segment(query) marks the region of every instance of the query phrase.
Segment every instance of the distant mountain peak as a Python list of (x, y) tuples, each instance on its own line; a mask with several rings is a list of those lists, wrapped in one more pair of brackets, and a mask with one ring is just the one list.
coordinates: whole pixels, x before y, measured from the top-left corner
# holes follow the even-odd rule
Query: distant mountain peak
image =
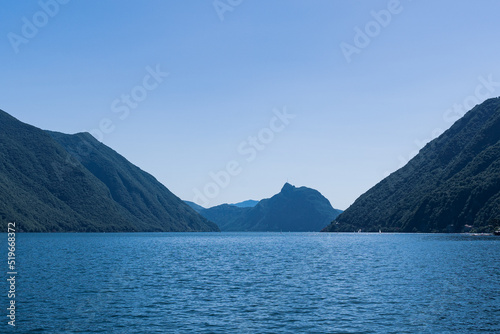
[(295, 189), (296, 189), (296, 187), (287, 182), (286, 182), (284, 186), (282, 187), (281, 192), (286, 192), (291, 191)]
[(260, 201), (252, 200), (247, 200), (242, 202), (231, 204), (230, 205), (242, 208), (253, 207), (255, 207), (258, 203)]
[(286, 182), (280, 193), (279, 193), (270, 198), (261, 200), (253, 207), (240, 207), (224, 204), (201, 211), (202, 215), (219, 225), (220, 229), (224, 231), (292, 231), (297, 232), (318, 231), (338, 216), (342, 212), (333, 208), (328, 200), (316, 190), (302, 186), (298, 188)]

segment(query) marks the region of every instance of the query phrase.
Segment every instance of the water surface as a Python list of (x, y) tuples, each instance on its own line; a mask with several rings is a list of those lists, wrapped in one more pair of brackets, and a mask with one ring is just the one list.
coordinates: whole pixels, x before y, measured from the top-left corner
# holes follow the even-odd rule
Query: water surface
[[(107, 234), (18, 234), (17, 332), (77, 333), (480, 333), (500, 332), (500, 300), (498, 256), (500, 252), (500, 239), (492, 236), (409, 234), (238, 233), (159, 233)], [(2, 240), (1, 249), (6, 249), (6, 240)]]

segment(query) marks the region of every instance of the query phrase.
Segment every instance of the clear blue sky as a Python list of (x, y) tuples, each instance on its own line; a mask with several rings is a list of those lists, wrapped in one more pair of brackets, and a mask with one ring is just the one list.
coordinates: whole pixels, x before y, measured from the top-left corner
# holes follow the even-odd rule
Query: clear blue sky
[[(67, 1), (44, 0), (39, 1), (9, 1), (2, 4), (0, 23), (0, 108), (23, 121), (45, 129), (73, 133), (95, 129), (104, 121), (102, 141), (154, 176), (182, 199), (193, 200), (197, 188), (209, 202), (205, 206), (269, 197), (278, 192), (285, 182), (319, 189), (336, 208), (345, 209), (360, 195), (399, 167), (440, 129), (448, 129), (456, 115), (446, 111), (456, 105), (467, 105), (500, 94), (500, 84), (483, 84), (481, 80), (500, 82), (499, 1), (437, 1), (411, 0), (392, 1), (220, 0), (217, 11), (212, 0), (112, 1)], [(224, 180), (214, 189), (210, 173), (225, 171), (232, 160), (230, 181)], [(284, 124), (275, 119), (274, 109), (295, 115)], [(169, 72), (167, 77), (146, 77), (159, 66), (160, 72)], [(120, 100), (132, 94), (136, 100)]]

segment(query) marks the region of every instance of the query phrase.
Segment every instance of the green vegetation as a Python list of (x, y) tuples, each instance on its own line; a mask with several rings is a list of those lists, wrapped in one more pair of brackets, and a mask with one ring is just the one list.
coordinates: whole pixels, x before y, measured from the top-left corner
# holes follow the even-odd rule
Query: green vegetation
[(472, 232), (491, 232), (500, 223), (500, 98), (493, 98), (474, 108), (442, 135), (428, 144), (404, 167), (389, 176), (357, 199), (353, 204), (323, 231), (375, 231), (412, 232), (462, 232), (467, 224)]
[(16, 220), (19, 232), (81, 232), (170, 231), (218, 231), (218, 227), (196, 213), (151, 176), (130, 163), (114, 151), (97, 141), (88, 134), (67, 135), (44, 131), (21, 122), (0, 110), (0, 219), (2, 231), (6, 231), (7, 222)]

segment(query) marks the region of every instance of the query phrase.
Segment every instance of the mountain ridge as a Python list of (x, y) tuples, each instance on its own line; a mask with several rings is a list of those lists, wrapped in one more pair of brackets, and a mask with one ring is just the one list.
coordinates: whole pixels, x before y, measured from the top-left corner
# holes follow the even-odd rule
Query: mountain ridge
[(260, 201), (253, 207), (239, 207), (228, 204), (224, 204), (207, 209), (199, 212), (204, 216), (218, 225), (222, 231), (320, 231), (326, 224), (337, 216), (341, 211), (333, 208), (328, 200), (316, 190), (305, 187), (296, 187), (286, 182), (279, 193), (268, 199), (264, 199)]
[[(42, 130), (18, 120), (4, 111), (0, 110), (0, 219), (2, 223), (2, 229), (6, 230), (7, 222), (16, 221), (19, 227), (18, 232), (87, 232), (168, 231), (219, 231), (218, 227), (197, 214), (181, 201), (172, 197), (168, 210), (173, 210), (181, 219), (181, 224), (171, 225), (169, 221), (163, 222), (143, 221), (141, 216), (122, 203), (116, 202), (113, 196), (117, 194), (80, 162), (84, 156), (93, 157), (104, 151), (120, 155), (96, 140), (89, 133), (81, 133), (73, 135), (66, 135)], [(64, 145), (55, 140), (53, 136), (57, 136), (75, 144), (74, 150), (67, 150)], [(136, 172), (152, 182), (156, 181), (153, 177), (135, 166)], [(168, 197), (171, 193), (164, 186), (161, 191)], [(133, 165), (121, 156), (123, 164)], [(99, 161), (93, 161), (94, 167), (98, 169)], [(91, 150), (79, 152), (84, 147)]]
[(351, 206), (323, 230), (328, 232), (361, 230), (366, 231), (421, 232), (461, 232), (468, 229), (479, 232), (487, 232), (491, 230), (496, 220), (500, 218), (500, 98), (489, 99), (473, 108), (441, 135), (424, 146), (415, 157), (404, 166), (380, 182), (358, 198)]

